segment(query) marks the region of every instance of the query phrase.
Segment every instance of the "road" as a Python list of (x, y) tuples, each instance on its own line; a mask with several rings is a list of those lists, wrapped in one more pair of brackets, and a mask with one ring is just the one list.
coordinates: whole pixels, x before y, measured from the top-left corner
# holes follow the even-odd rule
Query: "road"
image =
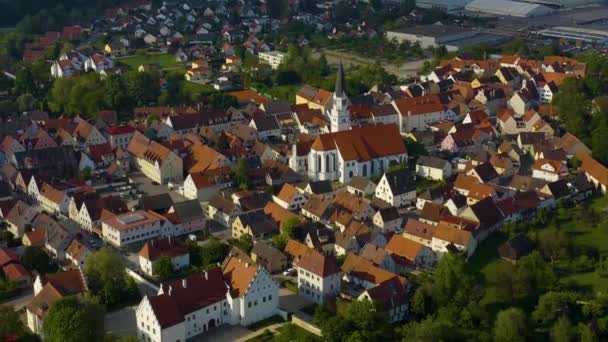
[(137, 336), (137, 327), (135, 309), (136, 311), (136, 306), (129, 306), (131, 307), (126, 307), (117, 311), (111, 312), (106, 314), (104, 319), (105, 323), (105, 329), (107, 333), (120, 337)]
[(32, 300), (33, 296), (33, 288), (29, 288), (20, 293), (18, 297), (13, 298), (7, 301), (0, 303), (1, 304), (7, 306), (12, 306), (16, 312), (17, 311), (18, 311), (25, 307)]

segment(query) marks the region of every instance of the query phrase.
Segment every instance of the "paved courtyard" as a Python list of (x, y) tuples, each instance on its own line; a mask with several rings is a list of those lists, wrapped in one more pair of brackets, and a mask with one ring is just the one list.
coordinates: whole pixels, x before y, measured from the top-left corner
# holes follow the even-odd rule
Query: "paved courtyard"
[(246, 336), (250, 335), (252, 331), (246, 328), (239, 325), (234, 326), (228, 325), (222, 325), (203, 334), (196, 336), (188, 341), (205, 342), (211, 341), (216, 342), (230, 342), (239, 340)]
[(133, 336), (137, 336), (137, 326), (135, 312), (136, 306), (132, 306), (130, 307), (126, 307), (120, 310), (106, 314), (105, 319), (105, 327), (107, 333), (121, 337)]

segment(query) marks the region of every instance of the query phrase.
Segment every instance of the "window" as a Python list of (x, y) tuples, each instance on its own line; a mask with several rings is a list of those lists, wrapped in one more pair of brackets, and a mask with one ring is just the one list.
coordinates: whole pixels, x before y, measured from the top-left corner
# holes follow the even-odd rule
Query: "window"
[(253, 303), (249, 302), (248, 303), (248, 308), (251, 308), (253, 306), (251, 304)]
[(269, 295), (268, 298), (269, 301), (273, 300), (272, 299), (272, 295)]

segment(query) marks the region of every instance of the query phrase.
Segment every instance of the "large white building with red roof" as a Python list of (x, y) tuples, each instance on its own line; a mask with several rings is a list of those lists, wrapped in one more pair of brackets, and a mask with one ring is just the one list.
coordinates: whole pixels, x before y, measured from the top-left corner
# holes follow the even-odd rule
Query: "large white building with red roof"
[[(306, 159), (306, 169), (309, 178), (314, 181), (322, 180), (339, 181), (346, 185), (354, 176), (371, 177), (383, 174), (391, 164), (407, 162), (407, 150), (403, 142), (397, 125), (390, 124), (373, 126), (355, 127), (349, 130), (318, 135), (311, 146)], [(296, 165), (298, 162), (290, 162), (290, 165)], [(296, 155), (291, 158), (298, 158)]]
[(144, 297), (136, 310), (136, 316), (139, 341), (168, 342), (185, 341), (224, 324), (246, 326), (276, 315), (279, 301), (278, 285), (267, 271), (253, 262), (247, 255), (234, 249), (224, 262), (222, 268), (218, 267), (161, 285), (158, 295)]

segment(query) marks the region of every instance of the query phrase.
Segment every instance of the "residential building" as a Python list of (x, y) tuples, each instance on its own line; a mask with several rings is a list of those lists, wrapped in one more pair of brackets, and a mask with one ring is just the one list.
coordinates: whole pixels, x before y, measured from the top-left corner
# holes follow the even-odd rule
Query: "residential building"
[(161, 235), (161, 225), (164, 225), (165, 218), (152, 211), (140, 210), (110, 217), (102, 221), (102, 235), (105, 240), (115, 246), (120, 247), (130, 244), (155, 238)]
[(183, 279), (169, 282), (163, 285), (157, 296), (145, 296), (136, 310), (136, 316), (139, 340), (162, 342), (185, 341), (225, 324), (247, 326), (275, 315), (277, 311), (279, 298), (278, 285), (267, 272), (242, 253), (235, 254), (231, 253), (223, 263), (222, 268), (217, 267), (201, 273), (195, 273)]
[(280, 65), (284, 62), (287, 56), (287, 54), (283, 52), (279, 51), (270, 51), (266, 52), (261, 52), (257, 55), (261, 63), (267, 64), (271, 66), (274, 70), (278, 69)]
[(164, 238), (153, 239), (146, 242), (139, 252), (139, 266), (142, 271), (151, 276), (156, 275), (155, 268), (156, 262), (162, 257), (166, 257), (170, 258), (173, 269), (177, 271), (190, 266), (190, 256), (187, 249), (180, 240), (170, 237), (162, 237)]
[(416, 167), (416, 175), (426, 178), (434, 180), (442, 181), (452, 176), (452, 168), (451, 164), (447, 161), (439, 158), (426, 156), (420, 156), (417, 162)]
[(149, 139), (137, 131), (133, 136), (128, 146), (127, 151), (134, 157), (134, 166), (147, 177), (161, 184), (174, 183), (181, 183), (183, 179), (183, 161), (176, 153), (163, 145)]
[(332, 299), (340, 292), (341, 284), (341, 274), (338, 266), (334, 258), (330, 256), (326, 256), (315, 250), (307, 248), (295, 266), (297, 270), (297, 275), (298, 291), (300, 295), (318, 304), (323, 304), (328, 300)]
[(415, 203), (416, 199), (416, 186), (414, 177), (408, 169), (404, 168), (403, 168), (385, 173), (379, 182), (375, 192), (375, 197), (376, 197), (393, 206), (399, 208)]

